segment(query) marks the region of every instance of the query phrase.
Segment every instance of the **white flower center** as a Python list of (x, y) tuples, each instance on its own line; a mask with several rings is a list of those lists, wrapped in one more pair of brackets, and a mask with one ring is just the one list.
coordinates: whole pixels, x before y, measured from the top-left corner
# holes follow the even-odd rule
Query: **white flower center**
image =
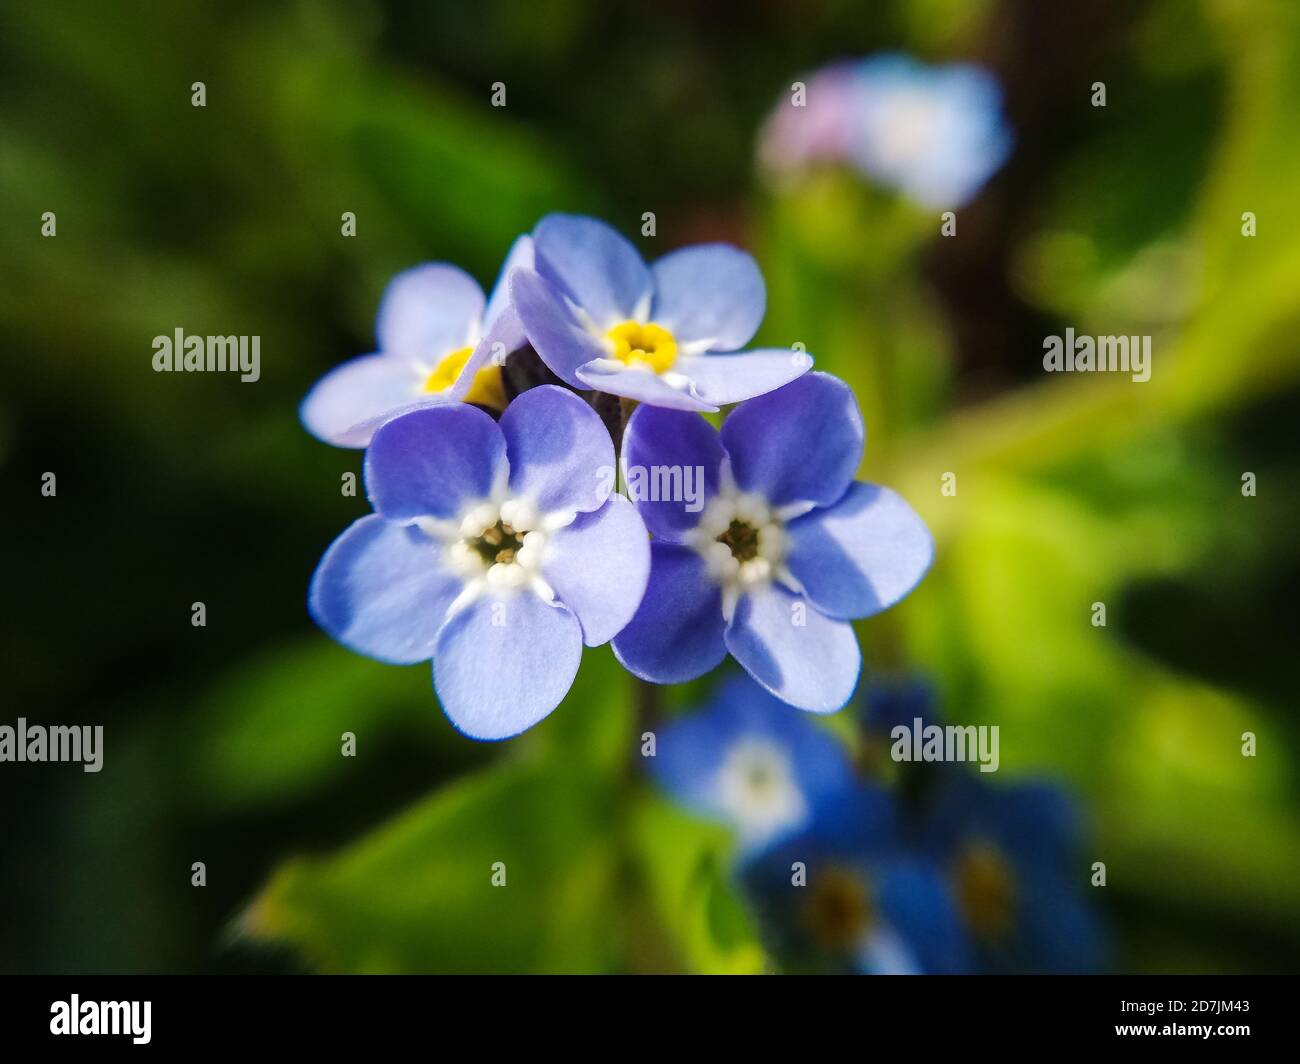
[(721, 807), (734, 822), (745, 841), (750, 844), (761, 844), (778, 834), (799, 827), (808, 817), (807, 801), (795, 781), (789, 759), (784, 749), (771, 741), (754, 736), (739, 738), (727, 752), (715, 778), (716, 795)]
[(550, 534), (574, 520), (574, 514), (541, 514), (530, 500), (494, 492), (493, 497), (472, 503), (463, 508), (459, 518), (453, 520), (417, 519), (416, 525), (444, 545), (448, 566), (464, 581), (464, 588), (448, 612), (454, 613), (487, 592), (500, 597), (528, 590), (550, 603), (555, 601), (554, 592), (542, 575)]
[(783, 520), (762, 495), (738, 491), (725, 485), (705, 506), (698, 525), (688, 537), (688, 542), (705, 560), (709, 574), (723, 590), (723, 614), (730, 619), (740, 594), (764, 589), (775, 579), (792, 586), (797, 584), (784, 565), (788, 545)]

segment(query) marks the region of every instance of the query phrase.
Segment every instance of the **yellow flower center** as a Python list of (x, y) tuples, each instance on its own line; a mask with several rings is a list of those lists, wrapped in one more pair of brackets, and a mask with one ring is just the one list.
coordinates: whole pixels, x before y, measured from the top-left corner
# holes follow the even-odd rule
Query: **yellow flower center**
[(872, 900), (867, 885), (861, 876), (846, 868), (831, 866), (820, 871), (813, 877), (803, 913), (805, 925), (818, 945), (827, 950), (838, 953), (849, 953), (855, 950), (874, 920)]
[(956, 889), (961, 910), (968, 925), (977, 936), (986, 939), (1001, 938), (1010, 928), (1013, 916), (1014, 886), (1012, 873), (1001, 853), (986, 845), (974, 845), (966, 849), (957, 862), (955, 870)]
[(659, 374), (667, 371), (675, 361), (677, 353), (676, 340), (671, 332), (655, 324), (626, 321), (610, 329), (605, 337), (613, 345), (612, 357), (630, 367), (644, 366)]
[[(500, 368), (495, 365), (488, 365), (477, 370), (463, 401), (502, 410), (507, 406)], [(427, 378), (423, 386), (424, 393), (441, 393), (447, 391), (456, 381), (463, 371), (474, 350), (470, 345), (451, 352), (439, 361)]]

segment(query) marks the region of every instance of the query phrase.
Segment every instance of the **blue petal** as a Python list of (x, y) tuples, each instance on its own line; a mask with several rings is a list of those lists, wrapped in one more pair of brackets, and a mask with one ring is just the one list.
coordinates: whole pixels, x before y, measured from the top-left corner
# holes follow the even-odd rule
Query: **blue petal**
[(605, 361), (587, 363), (577, 370), (578, 387), (609, 393), (658, 407), (701, 412), (718, 410), (715, 406), (704, 401), (691, 390), (674, 387), (661, 376), (647, 369), (625, 369), (620, 364)]
[(652, 320), (671, 331), (678, 342), (708, 341), (707, 350), (734, 351), (746, 344), (753, 336), (762, 320), (765, 309), (766, 295), (762, 274), (751, 256), (728, 244), (707, 244), (684, 248), (659, 258), (652, 266), (655, 294), (651, 315)]
[[(677, 543), (698, 524), (703, 508), (719, 489), (720, 468), (725, 455), (717, 431), (704, 419), (695, 414), (640, 405), (630, 418), (624, 434), (622, 468), (629, 496), (636, 505), (650, 532), (659, 539)], [(680, 485), (683, 498), (656, 500), (653, 496), (666, 494), (661, 488), (666, 478), (670, 487)], [(685, 499), (688, 476), (697, 496), (695, 500)]]
[(614, 483), (615, 457), (610, 435), (599, 415), (576, 394), (554, 385), (545, 385), (528, 390), (511, 402), (500, 419), (500, 429), (505, 438), (510, 470), (511, 493), (531, 499), (541, 512), (589, 512), (601, 506), (609, 496)]
[(708, 576), (702, 559), (692, 549), (653, 540), (651, 544), (651, 573), (644, 598), (631, 622), (612, 641), (616, 658), (634, 675), (653, 683), (679, 683), (700, 677), (720, 663), (726, 655), (720, 590)]
[(806, 716), (780, 701), (742, 672), (726, 677), (706, 710), (674, 721), (660, 733), (653, 769), (661, 784), (682, 802), (707, 812), (718, 812), (714, 782), (717, 771), (728, 751), (737, 741), (752, 737), (770, 741), (787, 755), (795, 782), (808, 804), (814, 820), (818, 809), (834, 804), (857, 783), (845, 746)]
[(489, 497), (495, 483), (507, 473), (505, 439), (491, 416), (468, 405), (442, 405), (409, 412), (385, 423), (375, 434), (364, 460), (366, 489), (376, 511), (395, 521), (425, 516), (455, 518), (467, 504)]
[(533, 244), (530, 236), (524, 235), (516, 239), (509, 250), (501, 268), (498, 278), (488, 298), (483, 317), (483, 325), (485, 332), (493, 325), (510, 304), (510, 275), (517, 269), (533, 270), (535, 260)]
[(379, 353), (356, 358), (337, 366), (316, 383), (301, 404), (300, 417), (307, 430), (322, 441), (340, 446), (363, 447), (369, 442), (377, 425), (388, 415), (417, 401), (423, 380), (419, 371), (403, 360)]
[(440, 394), (443, 399), (462, 401), (472, 388), (478, 372), (494, 364), (499, 368), (505, 365), (506, 356), (524, 346), (528, 341), (517, 314), (513, 307), (508, 304), (487, 330), (450, 387)]
[(597, 328), (604, 330), (633, 317), (638, 309), (648, 307), (653, 287), (652, 276), (634, 246), (613, 228), (595, 219), (575, 215), (552, 214), (542, 219), (534, 230), (534, 242), (538, 272), (553, 283), (588, 314)]
[(485, 595), (453, 615), (439, 633), (434, 654), (434, 686), (442, 707), (454, 725), (471, 738), (493, 740), (514, 736), (542, 720), (562, 701), (572, 684), (581, 658), (582, 642), (579, 622), (565, 606), (548, 604), (526, 590), (505, 599)]
[(801, 502), (826, 506), (838, 500), (848, 488), (861, 461), (866, 433), (853, 393), (841, 380), (824, 373), (810, 373), (778, 390), (742, 404), (724, 422), (721, 439), (730, 456), (737, 483), (743, 490), (761, 493), (776, 507)]
[(739, 353), (723, 353), (680, 357), (674, 365), (673, 370), (690, 379), (697, 395), (708, 403), (720, 406), (743, 401), (771, 392), (799, 378), (812, 367), (812, 358), (805, 353), (786, 349), (762, 349)]
[(945, 787), (936, 810), (936, 818), (945, 817), (965, 837), (984, 837), (992, 840), (1019, 865), (1037, 866), (1054, 873), (1067, 868), (1075, 860), (1083, 829), (1079, 807), (1066, 791), (1049, 783), (1030, 782), (1004, 787), (985, 785), (979, 776), (964, 776)]
[(587, 646), (598, 646), (612, 639), (634, 616), (643, 596), (650, 571), (650, 546), (645, 527), (632, 504), (616, 493), (596, 512), (580, 514), (573, 523), (553, 533), (548, 545), (548, 556), (542, 573), (559, 598), (578, 617)]
[(876, 870), (877, 902), (882, 917), (903, 942), (924, 974), (956, 974), (969, 971), (971, 962), (968, 944), (961, 921), (946, 880), (939, 868), (925, 861), (907, 858), (896, 858), (881, 863)]
[(381, 351), (430, 368), (446, 354), (474, 342), (481, 322), (485, 303), (483, 291), (473, 278), (459, 268), (443, 263), (430, 263), (404, 271), (391, 280), (381, 300), (376, 323), (377, 337)]
[(1050, 874), (1039, 867), (1027, 870), (1016, 869), (1021, 875), (1016, 885), (1020, 901), (1014, 918), (1015, 924), (1003, 951), (995, 943), (985, 943), (985, 950), (996, 958), (996, 970), (1035, 973), (1064, 974), (1091, 974), (1102, 970), (1106, 963), (1106, 937), (1099, 920), (1082, 898), (1077, 884), (1065, 869)]
[(825, 616), (807, 603), (774, 584), (765, 590), (741, 595), (725, 637), (727, 649), (756, 680), (784, 702), (815, 712), (831, 712), (842, 707), (851, 697), (860, 671), (860, 651), (851, 625)]
[(688, 807), (713, 815), (718, 812), (715, 789), (715, 777), (733, 743), (740, 737), (734, 719), (713, 707), (704, 711), (683, 716), (658, 729), (656, 752), (650, 766), (657, 781), (675, 800)]
[(786, 526), (791, 545), (786, 562), (811, 602), (833, 618), (858, 618), (870, 616), (900, 601), (919, 583), (933, 561), (934, 543), (924, 522), (899, 495), (886, 488), (855, 481), (840, 500), (830, 507), (816, 509)]
[(816, 809), (816, 820), (810, 833), (813, 839), (828, 852), (861, 859), (878, 859), (892, 851), (898, 842), (900, 815), (894, 795), (878, 785), (860, 781), (855, 786), (836, 790)]
[(735, 733), (754, 734), (769, 737), (787, 751), (796, 782), (815, 810), (836, 804), (857, 787), (856, 776), (845, 746), (824, 728), (773, 695), (744, 673), (728, 677), (716, 700), (717, 711)]
[(588, 363), (606, 357), (608, 353), (599, 340), (582, 325), (557, 289), (537, 273), (527, 270), (515, 270), (510, 281), (511, 301), (529, 340), (544, 363), (568, 385), (582, 390), (588, 387), (577, 376), (577, 370)]
[(442, 566), (442, 546), (415, 529), (394, 524), (373, 513), (356, 521), (335, 540), (323, 557), (313, 577), (309, 595), (309, 609), (316, 622), (336, 640), (355, 651), (393, 664), (411, 664), (429, 659), (449, 606), (462, 587), (460, 580)]

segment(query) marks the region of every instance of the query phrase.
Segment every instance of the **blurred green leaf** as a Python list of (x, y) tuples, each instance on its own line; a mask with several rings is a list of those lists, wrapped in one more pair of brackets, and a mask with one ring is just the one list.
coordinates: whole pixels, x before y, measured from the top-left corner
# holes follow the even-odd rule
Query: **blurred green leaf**
[[(326, 972), (588, 972), (614, 969), (621, 944), (617, 883), (617, 856), (609, 842), (614, 807), (609, 794), (588, 777), (535, 761), (513, 760), (446, 787), (377, 832), (332, 856), (294, 859), (281, 867), (246, 911), (239, 925), (248, 935), (290, 943), (313, 965)], [(501, 863), (506, 885), (493, 886), (494, 867)]]
[(432, 733), (439, 714), (427, 668), (395, 668), (354, 654), (321, 637), (262, 655), (235, 668), (207, 698), (197, 738), (186, 745), (193, 750), (191, 772), (196, 801), (204, 808), (224, 811), (291, 801), (352, 763), (341, 756), (343, 732), (356, 734), (359, 748), (378, 743), (396, 728), (407, 727)]
[(733, 859), (733, 843), (726, 829), (691, 816), (661, 798), (652, 795), (641, 805), (635, 822), (640, 874), (645, 878), (659, 919), (686, 971), (732, 975), (763, 972), (766, 956), (757, 941), (753, 925), (727, 874)]

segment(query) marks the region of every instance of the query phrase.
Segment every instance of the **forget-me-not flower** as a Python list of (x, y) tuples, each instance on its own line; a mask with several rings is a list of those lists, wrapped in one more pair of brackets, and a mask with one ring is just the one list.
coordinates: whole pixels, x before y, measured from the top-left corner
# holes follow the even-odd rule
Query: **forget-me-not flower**
[(532, 267), (532, 240), (524, 235), (512, 245), (492, 293), (487, 299), (477, 281), (458, 267), (444, 263), (429, 263), (404, 271), (391, 280), (381, 300), (375, 325), (379, 351), (344, 362), (318, 381), (301, 404), (300, 416), (306, 428), (320, 439), (339, 446), (365, 447), (381, 423), (401, 412), (446, 402), (465, 402), (499, 410), (507, 405), (500, 374), (504, 357), (526, 344), (523, 328), (509, 303), (508, 282), (513, 270)]
[(660, 731), (652, 767), (657, 780), (679, 802), (709, 817), (723, 821), (736, 831), (743, 850), (752, 853), (809, 826), (819, 809), (856, 785), (853, 768), (844, 745), (810, 719), (795, 713), (743, 673), (725, 679), (703, 710), (676, 719)]
[(662, 407), (705, 412), (766, 393), (802, 375), (812, 364), (804, 352), (785, 349), (739, 351), (755, 334), (765, 311), (766, 293), (760, 270), (749, 255), (727, 244), (696, 245), (668, 253), (648, 267), (632, 244), (612, 228), (592, 218), (556, 214), (545, 217), (534, 230), (535, 270), (518, 270), (511, 280), (511, 298), (533, 347), (553, 372), (571, 387), (608, 393)]
[(757, 914), (762, 936), (785, 970), (874, 974), (960, 973), (968, 968), (968, 950), (951, 894), (937, 866), (898, 847), (895, 807), (888, 793), (868, 784), (839, 793), (836, 802), (823, 806), (806, 830), (773, 846), (741, 869), (742, 885)]
[(987, 786), (968, 772), (946, 774), (928, 812), (915, 827), (916, 849), (944, 870), (970, 946), (973, 964), (978, 970), (1002, 973), (1089, 973), (1102, 969), (1105, 951), (1102, 930), (1081, 892), (1089, 869), (1080, 854), (1080, 818), (1078, 808), (1059, 788), (1043, 783), (1024, 783), (1003, 787)]
[(519, 733), (547, 716), (569, 691), (583, 647), (606, 643), (633, 615), (646, 584), (650, 556), (645, 527), (631, 503), (610, 491), (607, 471), (614, 463), (612, 441), (598, 415), (574, 393), (549, 384), (526, 391), (509, 405), (499, 422), (470, 404), (444, 404), (408, 412), (381, 425), (365, 455), (365, 486), (375, 512), (354, 522), (327, 550), (313, 577), (309, 602), (312, 617), (334, 638), (355, 651), (394, 664), (412, 664), (432, 659), (435, 690), (446, 713), (458, 729), (476, 739), (500, 739)]
[(803, 107), (786, 99), (772, 115), (760, 141), (760, 159), (769, 171), (779, 173), (803, 168), (807, 163), (823, 160), (849, 164), (876, 181), (899, 190), (925, 207), (956, 209), (972, 199), (1009, 156), (1014, 139), (1002, 112), (1002, 89), (992, 74), (973, 64), (929, 66), (903, 54), (891, 53), (829, 66), (807, 78)]
[(900, 496), (887, 488), (853, 480), (864, 450), (864, 427), (854, 396), (843, 381), (815, 372), (769, 394), (738, 405), (717, 432), (703, 417), (642, 405), (629, 420), (622, 451), (629, 466), (702, 469), (705, 504), (695, 513), (679, 500), (638, 498), (635, 502), (654, 538), (650, 581), (639, 610), (613, 643), (617, 658), (636, 676), (655, 683), (683, 682), (705, 674), (730, 653), (764, 687), (786, 703), (817, 712), (836, 711), (851, 697), (860, 669), (860, 651), (849, 620), (872, 615), (898, 602), (920, 582), (933, 557), (933, 541), (924, 523)]

